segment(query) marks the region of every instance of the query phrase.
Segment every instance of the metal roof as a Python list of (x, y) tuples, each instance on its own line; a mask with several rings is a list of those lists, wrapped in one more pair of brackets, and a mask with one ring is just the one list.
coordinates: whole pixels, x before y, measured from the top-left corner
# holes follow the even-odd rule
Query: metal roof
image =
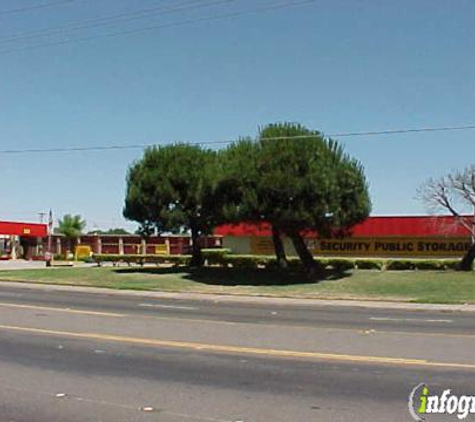
[[(453, 216), (374, 216), (355, 226), (351, 230), (352, 235), (356, 237), (427, 237), (445, 236), (464, 237), (469, 235), (466, 229), (459, 224)], [(266, 223), (252, 223), (244, 222), (235, 225), (229, 224), (220, 226), (215, 229), (215, 234), (225, 236), (272, 236), (270, 224)], [(317, 236), (316, 232), (308, 232), (308, 236)], [(473, 217), (466, 216), (467, 221), (472, 221)]]

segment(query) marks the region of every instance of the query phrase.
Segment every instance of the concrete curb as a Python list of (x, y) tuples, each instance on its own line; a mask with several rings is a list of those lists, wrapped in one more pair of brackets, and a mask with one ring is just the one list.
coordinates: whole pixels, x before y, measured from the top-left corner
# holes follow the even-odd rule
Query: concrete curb
[(104, 288), (62, 285), (39, 283), (33, 283), (13, 281), (4, 281), (0, 280), (0, 290), (2, 286), (8, 287), (40, 290), (47, 292), (64, 292), (98, 294), (109, 296), (136, 297), (142, 298), (157, 299), (191, 300), (208, 301), (224, 303), (238, 303), (253, 304), (257, 305), (261, 304), (266, 305), (310, 306), (319, 307), (323, 306), (344, 307), (350, 307), (422, 311), (465, 312), (475, 312), (475, 305), (469, 304), (456, 305), (446, 304), (422, 304), (403, 302), (368, 300), (328, 299), (314, 299), (243, 295), (233, 294), (189, 293), (123, 290)]

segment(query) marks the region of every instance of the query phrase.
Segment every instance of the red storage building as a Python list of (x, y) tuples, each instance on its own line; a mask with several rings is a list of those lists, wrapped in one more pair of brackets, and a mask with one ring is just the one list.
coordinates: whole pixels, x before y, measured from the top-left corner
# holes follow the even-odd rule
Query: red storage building
[[(395, 257), (459, 257), (470, 247), (471, 241), (469, 232), (452, 216), (375, 216), (368, 219), (354, 227), (351, 231), (351, 236), (341, 239), (325, 239), (319, 238), (316, 232), (309, 231), (305, 233), (305, 240), (309, 249), (317, 256), (372, 256)], [(234, 225), (224, 225), (217, 228), (214, 233), (223, 237), (223, 247), (231, 249), (234, 253), (271, 255), (274, 253), (270, 225), (266, 223), (242, 223)], [(288, 255), (294, 255), (295, 251), (290, 240), (284, 237), (284, 245)], [(474, 220), (473, 216), (465, 216), (467, 223), (472, 224)]]
[[(351, 232), (351, 236), (343, 239), (320, 239), (316, 232), (307, 231), (304, 240), (315, 255), (332, 256), (378, 256), (401, 257), (417, 256), (424, 257), (457, 257), (462, 255), (472, 243), (468, 231), (460, 225), (455, 218), (448, 216), (374, 216), (355, 226)], [(122, 254), (161, 253), (181, 254), (190, 252), (190, 237), (185, 235), (171, 236), (159, 236), (143, 239), (136, 235), (82, 235), (77, 243), (91, 246), (92, 251), (98, 253), (117, 253)], [(225, 247), (231, 249), (234, 253), (274, 255), (270, 225), (266, 223), (241, 223), (234, 225), (224, 225), (217, 227), (213, 235), (202, 237), (202, 247), (211, 248)], [(0, 259), (24, 258), (29, 259), (44, 259), (48, 240), (48, 224), (0, 221)], [(52, 254), (64, 254), (68, 244), (61, 235), (52, 235)], [(284, 237), (284, 244), (288, 255), (296, 254), (290, 240)], [(467, 223), (473, 224), (473, 216), (466, 216)]]
[(45, 243), (48, 233), (48, 228), (47, 224), (20, 222), (12, 222), (0, 221), (0, 259), (14, 259), (18, 258), (35, 259), (44, 259), (45, 249)]

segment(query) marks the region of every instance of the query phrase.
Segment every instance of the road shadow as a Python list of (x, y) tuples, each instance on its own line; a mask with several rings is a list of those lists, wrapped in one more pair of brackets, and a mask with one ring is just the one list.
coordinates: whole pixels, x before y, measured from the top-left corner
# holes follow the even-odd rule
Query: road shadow
[(113, 271), (119, 274), (150, 274), (161, 275), (180, 274), (183, 279), (198, 282), (203, 284), (221, 286), (280, 286), (304, 284), (312, 284), (329, 280), (337, 281), (351, 276), (351, 271), (340, 271), (328, 269), (319, 271), (317, 274), (310, 275), (302, 271), (296, 271), (272, 269), (255, 269), (233, 268), (207, 267), (200, 268), (180, 267), (130, 267), (128, 268), (118, 268)]

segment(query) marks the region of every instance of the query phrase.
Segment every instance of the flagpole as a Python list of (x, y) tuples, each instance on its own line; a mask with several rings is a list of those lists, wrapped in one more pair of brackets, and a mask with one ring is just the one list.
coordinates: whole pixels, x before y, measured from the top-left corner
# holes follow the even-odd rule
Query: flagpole
[(53, 216), (51, 208), (49, 212), (48, 229), (47, 252), (46, 259), (46, 266), (51, 266), (51, 263), (53, 259), (52, 252), (51, 254), (52, 246), (52, 238), (53, 220)]

